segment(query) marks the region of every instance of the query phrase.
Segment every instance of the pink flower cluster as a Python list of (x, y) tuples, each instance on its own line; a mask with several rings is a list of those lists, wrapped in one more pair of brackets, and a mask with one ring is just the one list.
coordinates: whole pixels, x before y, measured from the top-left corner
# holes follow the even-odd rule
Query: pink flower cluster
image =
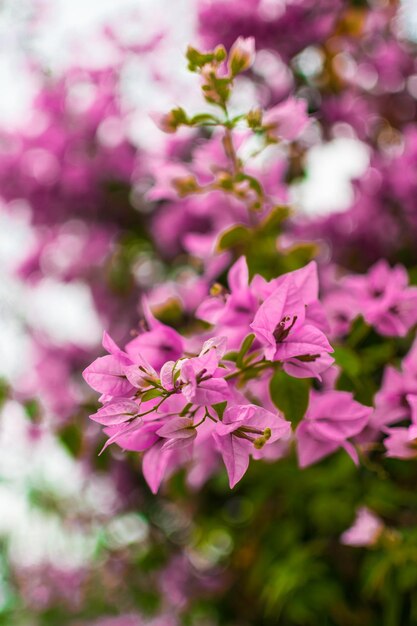
[(231, 268), (228, 276), (229, 290), (219, 288), (200, 304), (196, 315), (212, 325), (212, 332), (185, 337), (156, 319), (144, 302), (145, 329), (121, 350), (106, 333), (103, 344), (109, 354), (94, 361), (84, 372), (84, 378), (91, 387), (102, 394), (100, 400), (104, 405), (90, 418), (103, 425), (108, 438), (105, 447), (114, 442), (126, 450), (143, 452), (143, 474), (153, 492), (157, 491), (163, 478), (183, 464), (189, 466), (189, 483), (197, 487), (217, 469), (219, 459), (223, 458), (232, 488), (248, 470), (250, 458), (279, 458), (293, 436), (297, 442), (300, 463), (303, 467), (343, 447), (357, 462), (357, 455), (350, 440), (363, 431), (373, 410), (354, 401), (351, 393), (335, 391), (312, 392), (307, 413), (293, 435), (291, 425), (270, 401), (268, 387), (274, 371), (281, 369), (292, 377), (321, 379), (321, 375), (333, 364), (332, 349), (325, 335), (326, 318), (318, 298), (318, 283), (315, 262), (268, 282), (257, 274), (250, 282), (246, 262), (243, 256)]
[[(59, 78), (51, 79), (42, 86), (33, 104), (32, 119), (18, 132), (1, 131), (2, 149), (0, 155), (0, 180), (2, 197), (8, 202), (23, 198), (27, 201), (32, 212), (32, 221), (37, 224), (54, 224), (77, 217), (90, 221), (107, 221), (119, 211), (126, 212), (125, 197), (120, 193), (112, 193), (112, 188), (128, 185), (134, 169), (137, 156), (136, 150), (126, 135), (126, 124), (118, 95), (119, 67), (111, 65), (99, 70), (91, 70), (74, 67)], [(100, 211), (104, 202), (108, 204), (106, 212)]]
[(384, 433), (386, 437), (383, 442), (387, 451), (387, 456), (406, 459), (417, 457), (417, 345), (416, 340), (407, 354), (402, 361), (401, 370), (391, 365), (385, 368), (381, 386), (375, 397), (375, 412), (369, 424), (370, 429)]
[(281, 56), (287, 59), (309, 45), (326, 37), (330, 32), (340, 12), (341, 4), (340, 0), (331, 1), (327, 0), (319, 0), (315, 2), (311, 0), (298, 1), (292, 0), (275, 6), (273, 3), (265, 3), (260, 0), (234, 0), (224, 3), (219, 0), (199, 0), (199, 14), (200, 32), (205, 43), (210, 46), (214, 45), (220, 42), (230, 47), (237, 36), (254, 36), (265, 48), (278, 51)]
[(341, 337), (347, 333), (353, 320), (361, 315), (367, 323), (375, 329), (379, 335), (391, 337), (404, 337), (417, 322), (417, 287), (410, 286), (406, 269), (401, 264), (391, 268), (387, 262), (382, 259), (369, 269), (366, 274), (346, 275), (328, 286), (324, 296), (324, 305), (328, 313), (332, 328), (332, 336)]

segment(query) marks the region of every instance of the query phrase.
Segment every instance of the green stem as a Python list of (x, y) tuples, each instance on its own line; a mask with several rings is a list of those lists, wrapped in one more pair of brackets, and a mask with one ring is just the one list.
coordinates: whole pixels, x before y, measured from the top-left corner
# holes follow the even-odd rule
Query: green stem
[(236, 151), (234, 146), (232, 133), (230, 129), (226, 127), (225, 132), (223, 140), (223, 144), (226, 155), (230, 160), (231, 162), (234, 174), (237, 174), (240, 170), (240, 166), (239, 161), (237, 157)]
[(280, 367), (281, 363), (279, 362), (274, 362), (268, 361), (266, 362), (262, 361), (256, 363), (255, 363), (235, 371), (225, 376), (225, 380), (229, 380), (238, 376), (248, 371), (252, 371), (255, 375), (256, 374), (264, 369)]

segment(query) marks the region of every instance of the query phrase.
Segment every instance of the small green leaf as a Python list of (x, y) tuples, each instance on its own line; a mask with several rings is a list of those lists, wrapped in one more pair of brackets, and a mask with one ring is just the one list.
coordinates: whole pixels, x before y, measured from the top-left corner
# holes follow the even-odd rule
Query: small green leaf
[(214, 57), (216, 61), (216, 62), (220, 63), (226, 59), (227, 57), (227, 52), (225, 47), (222, 44), (218, 44), (214, 50)]
[(219, 252), (241, 245), (245, 245), (249, 241), (251, 234), (249, 229), (245, 226), (239, 224), (227, 230), (222, 233), (219, 239), (217, 246)]
[(8, 397), (9, 393), (9, 389), (7, 384), (5, 380), (1, 378), (0, 379), (0, 407), (4, 404)]
[(302, 379), (291, 377), (283, 371), (276, 371), (270, 382), (270, 390), (271, 398), (277, 408), (281, 410), (294, 427), (301, 421), (307, 409), (309, 401), (309, 395), (310, 383), (308, 379)]
[(258, 228), (258, 232), (267, 234), (271, 231), (275, 233), (281, 227), (282, 223), (286, 221), (291, 215), (291, 211), (289, 207), (285, 206), (275, 206), (267, 216), (262, 222)]
[(145, 402), (158, 397), (161, 397), (163, 393), (161, 390), (157, 389), (154, 388), (147, 391), (142, 394), (141, 397), (142, 402)]
[(349, 336), (347, 340), (348, 343), (351, 347), (355, 347), (361, 343), (367, 336), (370, 332), (371, 328), (364, 320), (360, 315), (353, 322)]
[(28, 400), (24, 403), (24, 409), (26, 414), (30, 421), (35, 421), (39, 418), (40, 414), (40, 408), (39, 404), (37, 400), (33, 398)]
[(194, 72), (201, 68), (208, 63), (211, 63), (215, 58), (213, 53), (202, 53), (193, 47), (189, 46), (186, 52), (186, 57), (189, 63), (188, 68), (189, 70)]
[(190, 409), (193, 405), (192, 403), (187, 403), (189, 404), (185, 405), (181, 412), (179, 414), (180, 417), (183, 417), (187, 415)]
[(249, 186), (258, 196), (262, 198), (263, 196), (263, 190), (262, 186), (258, 180), (254, 177), (242, 173), (235, 177), (238, 182), (247, 181), (249, 185)]
[(191, 125), (198, 124), (204, 125), (206, 123), (219, 123), (219, 119), (213, 115), (204, 113), (200, 114), (198, 114), (192, 117), (189, 121)]
[(227, 401), (225, 401), (212, 405), (213, 408), (216, 412), (220, 420), (222, 421), (224, 412), (227, 406)]
[(60, 431), (59, 436), (61, 442), (65, 447), (69, 451), (73, 457), (77, 457), (81, 455), (83, 444), (82, 431), (77, 424), (69, 423)]
[(302, 267), (312, 260), (318, 254), (318, 248), (315, 243), (303, 242), (304, 243), (299, 243), (280, 251), (283, 255), (286, 267), (286, 271), (293, 271)]
[(240, 369), (243, 365), (243, 361), (245, 356), (250, 349), (254, 341), (255, 337), (256, 336), (252, 333), (248, 335), (247, 335), (243, 341), (237, 356), (236, 363)]
[(227, 352), (223, 357), (223, 359), (227, 361), (231, 361), (236, 362), (239, 353), (236, 351), (229, 351), (231, 352)]

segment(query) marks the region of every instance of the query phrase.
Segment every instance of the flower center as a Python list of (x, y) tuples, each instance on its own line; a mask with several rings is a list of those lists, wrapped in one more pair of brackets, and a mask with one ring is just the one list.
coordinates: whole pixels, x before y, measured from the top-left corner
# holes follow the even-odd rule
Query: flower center
[(289, 317), (291, 316), (285, 316), (277, 325), (273, 331), (273, 335), (277, 343), (284, 341), (288, 336), (291, 330), (294, 326), (297, 320), (297, 316)]
[(303, 362), (313, 362), (318, 358), (320, 357), (320, 354), (307, 354), (303, 355), (300, 355), (293, 358), (295, 358), (300, 361)]
[[(247, 440), (252, 443), (256, 449), (261, 449), (270, 438), (272, 434), (270, 428), (266, 428), (263, 430), (247, 426), (242, 426), (231, 433), (241, 439)], [(257, 437), (252, 435), (260, 435)]]

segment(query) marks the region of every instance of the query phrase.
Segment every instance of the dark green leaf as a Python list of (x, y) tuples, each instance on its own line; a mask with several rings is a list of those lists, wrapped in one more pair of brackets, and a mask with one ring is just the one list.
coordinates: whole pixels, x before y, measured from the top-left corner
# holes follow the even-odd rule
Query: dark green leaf
[(227, 361), (231, 361), (236, 362), (239, 353), (236, 351), (229, 351), (231, 352), (227, 352), (224, 356), (223, 359)]
[(308, 407), (310, 383), (308, 379), (299, 379), (290, 376), (283, 371), (277, 371), (273, 376), (270, 383), (270, 390), (271, 398), (274, 403), (284, 414), (287, 419), (295, 426), (301, 421)]
[(348, 347), (342, 346), (337, 346), (334, 350), (333, 356), (336, 362), (341, 368), (341, 369), (351, 377), (354, 377), (358, 376), (361, 370), (361, 361), (359, 357), (353, 350)]
[(220, 420), (222, 420), (223, 416), (225, 410), (227, 405), (227, 401), (225, 401), (212, 405), (214, 410), (215, 410)]
[(243, 361), (245, 356), (250, 349), (254, 341), (255, 337), (256, 336), (252, 333), (245, 337), (243, 341), (238, 354), (237, 356), (236, 363), (240, 369), (243, 365)]
[(249, 229), (245, 226), (239, 224), (223, 232), (220, 237), (218, 242), (217, 247), (219, 251), (223, 251), (240, 245), (244, 245), (250, 238), (251, 234)]

